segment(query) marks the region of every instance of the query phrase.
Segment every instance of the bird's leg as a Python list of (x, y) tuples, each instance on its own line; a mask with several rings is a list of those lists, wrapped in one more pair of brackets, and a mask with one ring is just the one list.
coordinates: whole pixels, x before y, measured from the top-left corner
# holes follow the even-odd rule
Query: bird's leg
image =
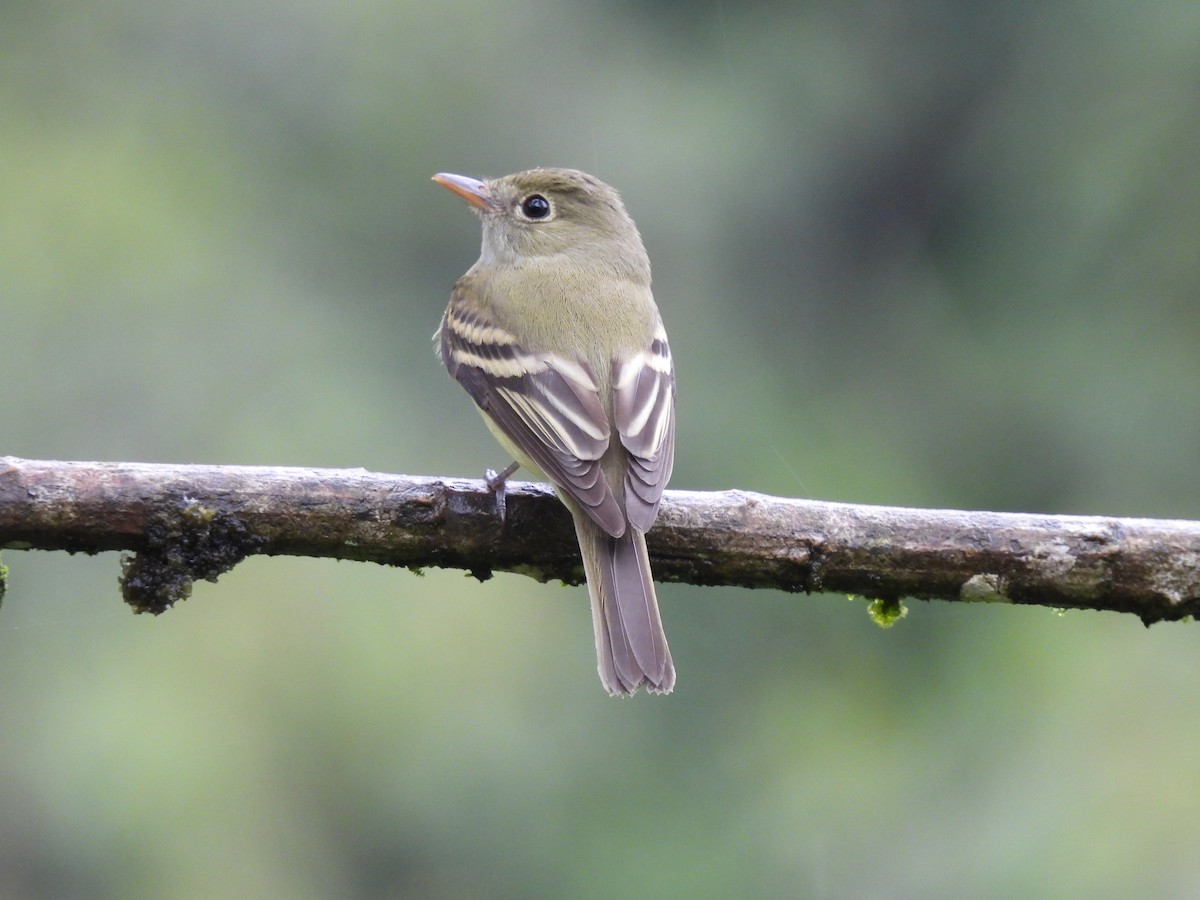
[(515, 461), (499, 472), (489, 468), (485, 472), (485, 480), (490, 490), (494, 493), (497, 513), (502, 525), (506, 517), (506, 481), (519, 467), (519, 463)]

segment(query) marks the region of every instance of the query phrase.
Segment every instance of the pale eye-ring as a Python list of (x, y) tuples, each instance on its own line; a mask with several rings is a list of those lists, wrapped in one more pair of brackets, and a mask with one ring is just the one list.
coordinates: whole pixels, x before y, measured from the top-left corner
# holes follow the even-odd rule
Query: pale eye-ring
[(551, 209), (551, 205), (545, 197), (539, 194), (532, 194), (524, 199), (521, 204), (521, 208), (524, 215), (530, 219), (537, 220), (543, 219), (550, 215)]

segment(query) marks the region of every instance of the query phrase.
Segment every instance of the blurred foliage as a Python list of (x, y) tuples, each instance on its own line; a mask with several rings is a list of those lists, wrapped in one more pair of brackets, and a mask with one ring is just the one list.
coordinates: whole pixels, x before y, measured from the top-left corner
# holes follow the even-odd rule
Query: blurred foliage
[[(1200, 7), (1193, 3), (712, 2), (708, 3), (132, 3), (9, 3), (0, 10), (0, 452), (28, 457), (316, 465), (469, 476), (502, 461), (461, 391), (440, 371), (429, 341), (452, 282), (474, 259), (479, 231), (465, 207), (427, 181), (436, 170), (496, 175), (539, 164), (580, 166), (619, 186), (648, 243), (679, 369), (681, 409), (675, 487), (746, 489), (861, 502), (1194, 518), (1200, 515), (1200, 185), (1193, 160), (1200, 141)], [(878, 630), (859, 601), (664, 585), (660, 596), (681, 679), (675, 696), (611, 702), (598, 686), (583, 589), (302, 560), (251, 560), (161, 618), (133, 617), (119, 605), (116, 559), (6, 552), (10, 585), (0, 624), (0, 897), (1186, 896), (1200, 890), (1194, 847), (1200, 714), (1181, 688), (1200, 677), (1194, 629), (1104, 615), (918, 603), (895, 629)]]

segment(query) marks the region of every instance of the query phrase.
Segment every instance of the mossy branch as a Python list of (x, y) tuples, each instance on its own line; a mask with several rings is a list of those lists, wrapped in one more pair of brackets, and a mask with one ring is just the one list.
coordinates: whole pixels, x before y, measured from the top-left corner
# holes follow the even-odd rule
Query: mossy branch
[[(123, 564), (122, 589), (134, 609), (157, 613), (186, 596), (194, 579), (215, 579), (249, 554), (327, 557), (409, 567), (458, 567), (484, 579), (495, 571), (519, 572), (541, 580), (579, 581), (583, 577), (569, 516), (546, 485), (510, 483), (505, 523), (499, 523), (491, 493), (482, 481), (378, 474), (362, 470), (40, 461), (0, 456), (0, 548), (79, 552), (132, 551)], [(1194, 616), (1200, 608), (1200, 522), (891, 508), (778, 498), (739, 491), (711, 493), (668, 491), (649, 541), (656, 579), (695, 584), (859, 594), (891, 604), (903, 597), (968, 602), (1003, 602), (1133, 613), (1147, 623)]]

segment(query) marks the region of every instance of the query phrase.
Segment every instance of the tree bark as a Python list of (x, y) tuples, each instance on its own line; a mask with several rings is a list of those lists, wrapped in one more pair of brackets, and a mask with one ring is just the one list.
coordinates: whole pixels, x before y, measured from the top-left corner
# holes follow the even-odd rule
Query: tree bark
[[(460, 567), (483, 579), (495, 571), (519, 572), (541, 580), (582, 581), (582, 569), (569, 516), (547, 485), (509, 483), (506, 519), (500, 521), (493, 496), (483, 481), (381, 474), (361, 470), (45, 461), (0, 457), (0, 548), (79, 552), (132, 551), (123, 561), (122, 592), (136, 610), (158, 613), (187, 596), (195, 579), (215, 579), (250, 554), (316, 556), (410, 567)], [(902, 597), (968, 602), (1001, 602), (1134, 613), (1146, 623), (1194, 616), (1200, 608), (1200, 522), (897, 508), (779, 498), (740, 491), (708, 492), (668, 491), (648, 540), (656, 579), (693, 584), (859, 594), (893, 606)]]

